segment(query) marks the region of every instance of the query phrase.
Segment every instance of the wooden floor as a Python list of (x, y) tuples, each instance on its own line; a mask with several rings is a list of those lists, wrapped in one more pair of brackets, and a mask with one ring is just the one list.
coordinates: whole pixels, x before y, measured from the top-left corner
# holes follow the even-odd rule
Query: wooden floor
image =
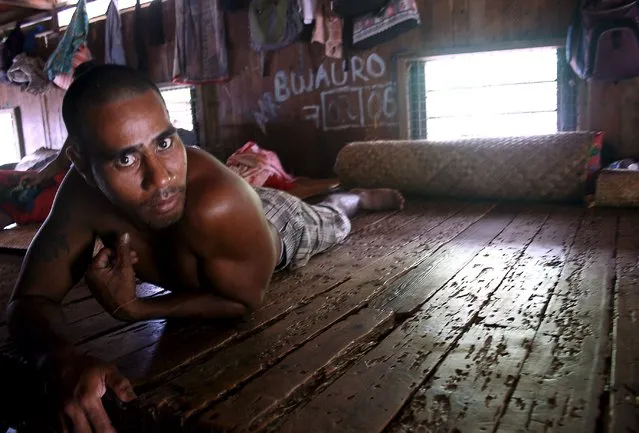
[[(119, 432), (177, 432), (181, 431), (322, 432), (639, 432), (639, 211), (593, 209), (564, 205), (411, 201), (404, 212), (371, 214), (356, 218), (352, 235), (342, 246), (316, 258), (304, 269), (276, 275), (261, 309), (245, 320), (229, 323), (173, 322), (121, 323), (105, 314), (82, 286), (75, 288), (64, 303), (70, 339), (84, 350), (118, 365), (135, 382), (140, 399), (130, 407), (109, 406)], [(21, 256), (0, 255), (0, 301), (5, 303), (20, 265)], [(4, 387), (6, 416), (16, 418), (25, 413), (21, 386), (8, 397)], [(3, 311), (0, 315), (0, 345), (7, 356), (12, 354)], [(139, 290), (151, 295), (159, 290), (145, 285)]]

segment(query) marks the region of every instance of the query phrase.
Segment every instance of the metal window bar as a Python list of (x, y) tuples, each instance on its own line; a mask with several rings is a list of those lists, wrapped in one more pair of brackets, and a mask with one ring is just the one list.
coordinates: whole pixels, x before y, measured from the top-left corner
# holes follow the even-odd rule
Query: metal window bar
[(409, 81), (408, 85), (409, 91), (409, 133), (411, 139), (425, 139), (427, 130), (426, 96), (425, 75), (425, 61), (411, 61), (408, 67)]

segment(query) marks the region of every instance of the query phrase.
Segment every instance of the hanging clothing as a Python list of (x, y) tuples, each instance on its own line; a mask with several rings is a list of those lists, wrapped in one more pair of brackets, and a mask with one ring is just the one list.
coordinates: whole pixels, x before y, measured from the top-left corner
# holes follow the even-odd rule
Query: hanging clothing
[(79, 0), (72, 18), (59, 44), (46, 62), (45, 69), (50, 80), (54, 80), (56, 76), (61, 75), (68, 74), (73, 72), (73, 60), (76, 53), (81, 46), (86, 43), (88, 35), (88, 19), (85, 0)]
[(105, 64), (111, 64), (126, 65), (126, 59), (122, 39), (122, 35), (121, 20), (118, 8), (118, 4), (117, 0), (111, 0), (107, 10), (105, 29)]
[(304, 24), (311, 24), (315, 20), (315, 16), (317, 7), (317, 0), (298, 0), (299, 7), (302, 12), (303, 20)]
[(203, 0), (175, 0), (176, 19), (175, 52), (173, 72), (173, 79), (174, 83), (195, 84), (224, 81), (229, 78), (229, 73), (224, 18), (224, 14), (219, 8), (217, 1)]
[(59, 74), (53, 79), (53, 83), (63, 90), (67, 90), (70, 86), (73, 81), (74, 72), (77, 67), (83, 63), (92, 60), (92, 56), (90, 51), (85, 43), (80, 46), (73, 57), (72, 62), (72, 67), (70, 72), (65, 74)]
[(162, 0), (152, 0), (149, 7), (150, 30), (149, 28), (150, 46), (157, 46), (166, 44), (166, 39), (164, 29), (164, 24)]
[(312, 38), (312, 42), (319, 43), (325, 46), (325, 55), (330, 58), (342, 59), (343, 55), (343, 20), (332, 12), (331, 4), (330, 0), (320, 0), (317, 5), (315, 15), (315, 26)]
[(136, 1), (134, 21), (135, 21), (135, 27), (134, 31), (135, 37), (135, 43), (137, 59), (137, 69), (146, 72), (148, 69), (148, 60), (146, 48), (146, 30), (141, 10), (140, 0)]

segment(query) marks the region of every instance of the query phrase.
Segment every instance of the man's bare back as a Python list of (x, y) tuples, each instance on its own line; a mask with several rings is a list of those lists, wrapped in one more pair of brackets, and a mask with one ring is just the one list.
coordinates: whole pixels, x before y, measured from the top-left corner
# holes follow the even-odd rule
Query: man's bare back
[[(157, 87), (131, 69), (115, 66), (97, 68), (76, 79), (65, 96), (63, 115), (74, 144), (68, 151), (74, 165), (58, 192), (52, 211), (30, 246), (8, 308), (9, 328), (22, 353), (46, 375), (58, 397), (60, 415), (77, 432), (114, 432), (101, 400), (109, 388), (124, 403), (136, 397), (129, 382), (110, 364), (83, 354), (65, 340), (65, 327), (61, 315), (61, 300), (83, 276), (93, 295), (109, 313), (120, 320), (144, 320), (160, 318), (220, 318), (241, 316), (259, 306), (274, 270), (302, 265), (312, 256), (343, 240), (350, 229), (349, 218), (359, 209), (402, 208), (404, 198), (394, 190), (365, 190), (333, 195), (315, 208), (286, 194), (272, 190), (255, 189), (205, 151), (185, 148), (171, 122)], [(149, 298), (136, 297), (136, 279), (157, 284), (171, 293)], [(93, 257), (95, 239), (101, 238), (105, 246)]]

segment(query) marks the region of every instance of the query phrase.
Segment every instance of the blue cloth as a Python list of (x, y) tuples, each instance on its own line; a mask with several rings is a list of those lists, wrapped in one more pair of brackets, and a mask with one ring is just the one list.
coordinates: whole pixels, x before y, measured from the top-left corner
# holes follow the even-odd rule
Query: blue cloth
[(107, 10), (105, 29), (105, 64), (111, 64), (126, 65), (126, 59), (122, 41), (122, 33), (120, 16), (117, 5), (117, 0), (111, 0)]
[(79, 0), (72, 18), (60, 42), (45, 64), (45, 69), (50, 80), (53, 80), (57, 75), (70, 74), (73, 68), (72, 61), (76, 52), (81, 45), (86, 42), (88, 35), (88, 26), (89, 22), (86, 10), (86, 5), (85, 0)]

